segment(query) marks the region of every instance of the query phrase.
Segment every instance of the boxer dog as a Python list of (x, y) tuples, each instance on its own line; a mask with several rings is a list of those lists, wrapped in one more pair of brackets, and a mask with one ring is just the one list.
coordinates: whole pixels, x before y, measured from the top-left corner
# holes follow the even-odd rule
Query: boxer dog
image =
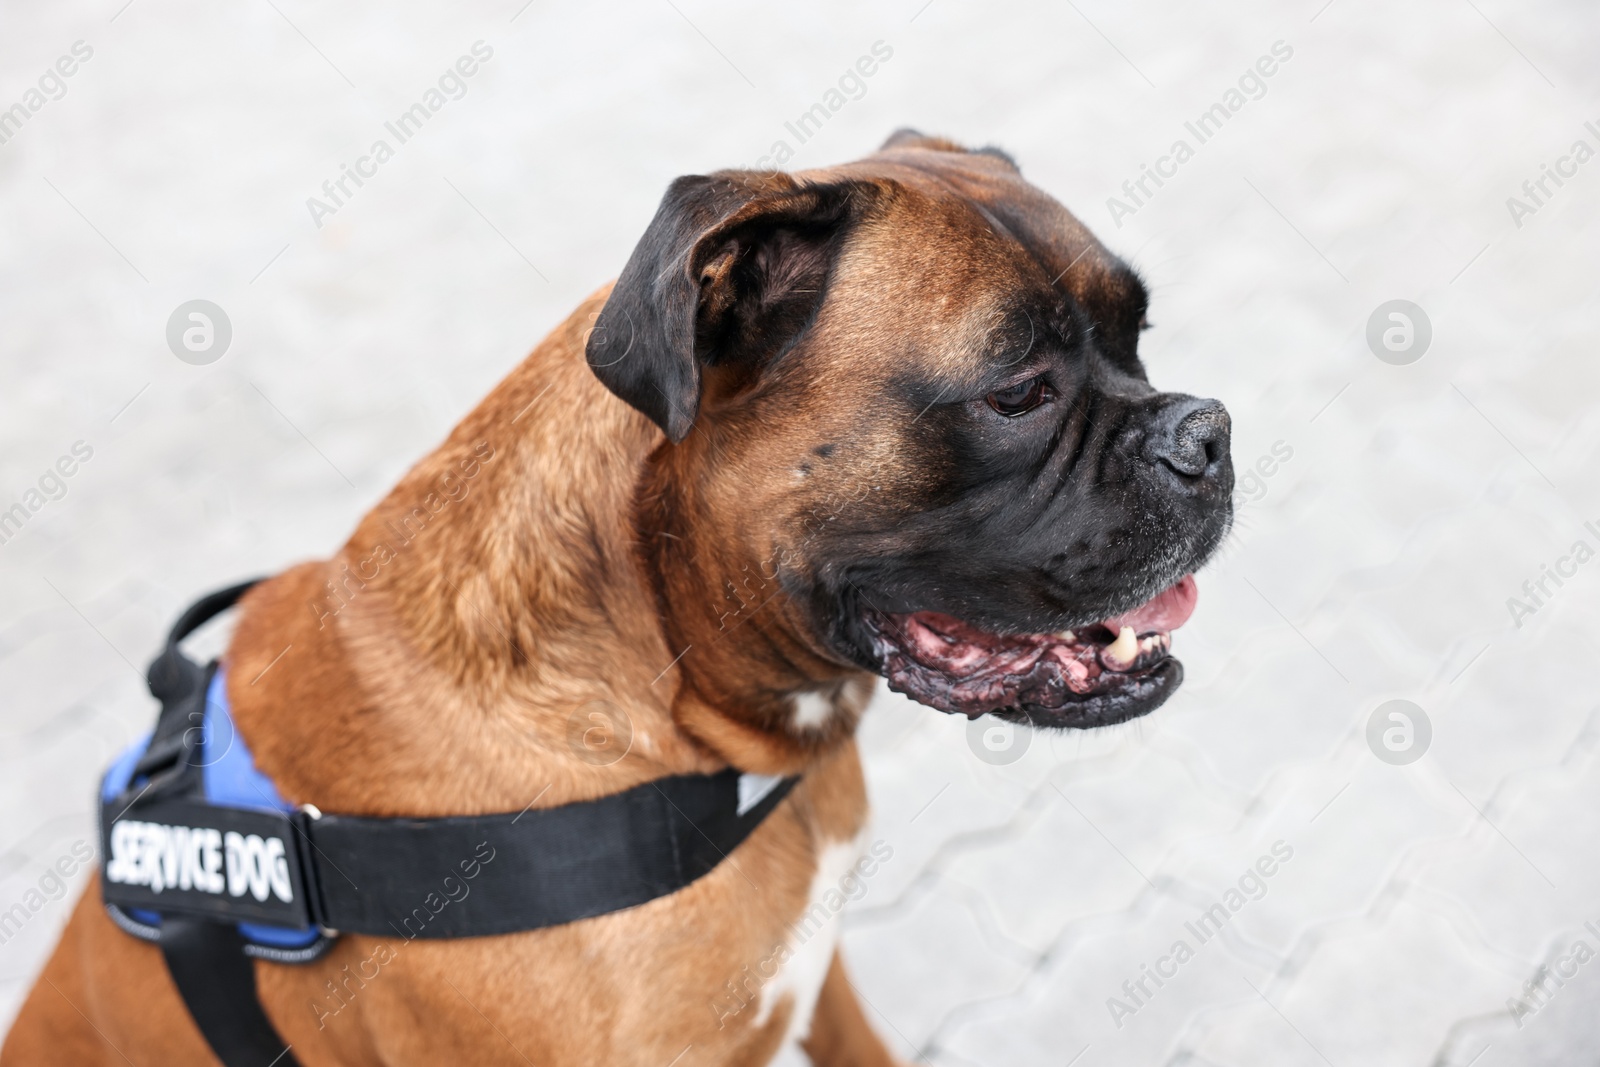
[[(1219, 544), (1230, 523), (1229, 419), (1221, 404), (1153, 389), (1137, 355), (1148, 297), (1140, 279), (1058, 203), (1026, 182), (1008, 156), (903, 131), (858, 163), (794, 174), (729, 170), (675, 181), (616, 283), (590, 297), (368, 515), (336, 557), (291, 568), (248, 594), (224, 660), (236, 725), (283, 796), (334, 813), (422, 817), (514, 811), (587, 800), (665, 776), (725, 769), (804, 778), (731, 857), (685, 889), (637, 907), (549, 929), (496, 937), (412, 942), (348, 935), (314, 964), (255, 963), (263, 1008), (305, 1067), (439, 1064), (574, 1065), (764, 1064), (793, 1039), (819, 1064), (889, 1064), (836, 953), (832, 934), (794, 936), (814, 897), (857, 870), (867, 809), (854, 732), (877, 677), (935, 710), (1072, 729), (1120, 722), (1156, 709), (1182, 680), (1168, 637), (1194, 606), (1193, 572)], [(0, 1053), (3, 1065), (216, 1063), (170, 981), (158, 949), (116, 929), (89, 888)], [(582, 758), (590, 708), (629, 738), (621, 759)]]

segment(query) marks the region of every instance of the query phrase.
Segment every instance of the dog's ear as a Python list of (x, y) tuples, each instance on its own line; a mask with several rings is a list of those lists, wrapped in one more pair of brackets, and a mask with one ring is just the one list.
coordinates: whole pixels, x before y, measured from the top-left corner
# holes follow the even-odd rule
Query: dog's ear
[(872, 186), (854, 181), (804, 184), (783, 173), (735, 172), (681, 177), (672, 183), (656, 214), (627, 263), (587, 339), (585, 357), (606, 388), (653, 420), (675, 444), (685, 438), (700, 409), (703, 368), (736, 365), (757, 370), (790, 346), (805, 329), (822, 300), (827, 275), (848, 222), (871, 198)]
[(972, 149), (943, 137), (926, 135), (912, 128), (901, 128), (892, 133), (880, 147), (879, 152), (901, 149), (919, 149), (942, 152), (950, 152), (991, 157), (1000, 160), (1012, 170), (1020, 173), (1020, 168), (1015, 159), (1007, 152), (993, 145)]
[(927, 135), (918, 130), (908, 127), (903, 127), (893, 132), (879, 148), (879, 152), (907, 148), (914, 148), (938, 151), (961, 152), (968, 151), (965, 147), (947, 138)]

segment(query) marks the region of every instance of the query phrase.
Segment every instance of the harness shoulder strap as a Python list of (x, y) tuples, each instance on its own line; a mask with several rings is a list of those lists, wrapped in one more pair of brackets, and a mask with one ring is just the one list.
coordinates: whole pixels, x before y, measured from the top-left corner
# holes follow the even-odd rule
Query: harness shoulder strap
[(279, 1035), (259, 1002), (253, 960), (243, 952), (244, 942), (232, 924), (167, 915), (162, 920), (160, 946), (167, 968), (188, 1010), (209, 1046), (226, 1067), (299, 1067), (299, 1062)]
[(207, 595), (186, 609), (171, 629), (161, 653), (153, 660), (147, 674), (148, 687), (161, 706), (152, 738), (136, 765), (130, 782), (146, 781), (140, 798), (198, 794), (201, 790), (199, 768), (194, 757), (201, 736), (206, 692), (216, 664), (203, 667), (184, 655), (179, 644), (196, 629), (236, 603), (260, 579), (244, 582)]

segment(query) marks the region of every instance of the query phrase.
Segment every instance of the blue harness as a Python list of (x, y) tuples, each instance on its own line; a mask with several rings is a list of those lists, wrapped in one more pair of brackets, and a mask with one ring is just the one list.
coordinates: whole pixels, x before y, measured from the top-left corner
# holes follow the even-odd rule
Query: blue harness
[[(205, 694), (203, 721), (198, 733), (198, 761), (206, 803), (242, 809), (291, 814), (296, 810), (280, 796), (273, 782), (256, 768), (253, 755), (244, 739), (235, 728), (228, 704), (224, 670), (219, 667), (213, 674)], [(333, 941), (314, 927), (288, 928), (256, 922), (238, 922), (237, 927), (249, 955), (285, 963), (306, 962), (319, 956)], [(108, 768), (101, 782), (100, 802), (111, 803), (132, 785), (134, 770), (151, 742), (149, 731), (127, 747)], [(126, 932), (151, 942), (160, 942), (161, 913), (147, 909), (106, 904), (113, 921)]]
[(378, 818), (344, 815), (291, 806), (257, 766), (227, 707), (225, 672), (217, 662), (203, 668), (180, 652), (179, 641), (232, 604), (255, 583), (244, 583), (203, 597), (180, 617), (149, 672), (150, 690), (162, 704), (156, 727), (118, 756), (100, 783), (101, 895), (113, 922), (131, 935), (158, 943), (170, 975), (201, 1033), (225, 1067), (300, 1067), (258, 1002), (253, 959), (287, 965), (315, 960), (342, 932), (409, 939), (482, 937), (544, 928), (631, 908), (677, 891), (712, 871), (773, 812), (798, 780), (727, 771), (662, 778), (589, 801), (501, 814), (431, 818)]

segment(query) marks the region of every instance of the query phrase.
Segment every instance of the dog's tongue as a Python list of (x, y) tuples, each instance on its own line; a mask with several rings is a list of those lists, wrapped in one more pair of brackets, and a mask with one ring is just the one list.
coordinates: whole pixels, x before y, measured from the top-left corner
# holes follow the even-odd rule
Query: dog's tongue
[(1131, 627), (1136, 634), (1171, 631), (1183, 625), (1193, 613), (1197, 600), (1197, 588), (1192, 575), (1186, 575), (1181, 580), (1144, 604), (1126, 613), (1104, 620), (1102, 624), (1113, 634), (1118, 634), (1123, 627)]

